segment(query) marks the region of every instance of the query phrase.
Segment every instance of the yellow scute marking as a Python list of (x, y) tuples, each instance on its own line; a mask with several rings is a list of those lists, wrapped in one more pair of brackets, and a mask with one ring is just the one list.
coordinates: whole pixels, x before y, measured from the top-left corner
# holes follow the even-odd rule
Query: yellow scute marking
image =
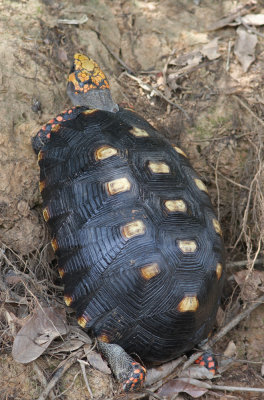
[(143, 222), (144, 221), (138, 220), (131, 222), (122, 227), (122, 233), (125, 238), (129, 239), (136, 236), (142, 235), (144, 234), (146, 230), (146, 227)]
[(73, 300), (71, 296), (64, 295), (64, 300), (66, 305), (69, 306), (71, 305)]
[(131, 183), (129, 181), (126, 177), (124, 177), (106, 183), (107, 190), (110, 195), (114, 195), (119, 193), (122, 192), (129, 191), (131, 187)]
[(48, 208), (47, 207), (43, 209), (43, 217), (46, 222), (48, 221), (50, 217)]
[(208, 191), (205, 185), (200, 179), (197, 178), (193, 180), (195, 181), (197, 187), (201, 190), (206, 192), (207, 194), (208, 192)]
[(51, 244), (54, 252), (56, 252), (58, 249), (59, 248), (57, 240), (54, 238), (51, 240)]
[(98, 110), (96, 109), (88, 109), (84, 111), (83, 110), (82, 114), (87, 115), (89, 115), (94, 113)]
[(214, 219), (212, 220), (214, 228), (216, 232), (217, 233), (222, 236), (222, 232), (220, 224), (218, 220), (216, 219)]
[(196, 251), (197, 247), (197, 245), (195, 241), (193, 240), (179, 240), (178, 243), (178, 245), (180, 249), (183, 253), (192, 253)]
[(179, 199), (180, 200), (167, 200), (165, 201), (165, 205), (166, 209), (170, 212), (185, 212), (187, 211), (187, 207), (185, 202), (183, 200)]
[(45, 182), (45, 180), (39, 182), (39, 187), (40, 193), (43, 191), (46, 185)]
[(177, 309), (181, 312), (194, 311), (196, 311), (197, 310), (199, 306), (199, 302), (197, 298), (197, 296), (185, 296), (178, 305)]
[(216, 267), (216, 271), (217, 279), (219, 280), (221, 278), (223, 269), (222, 264), (218, 263)]
[(168, 173), (170, 172), (170, 168), (169, 167), (166, 163), (162, 162), (157, 162), (149, 161), (149, 162), (148, 166), (150, 170), (154, 173)]
[(143, 129), (142, 129), (135, 127), (129, 131), (136, 137), (147, 137), (149, 136), (148, 132)]
[(176, 146), (173, 146), (174, 150), (178, 153), (182, 155), (187, 158), (187, 156), (183, 150)]
[(117, 149), (113, 147), (105, 145), (106, 146), (102, 146), (96, 150), (95, 154), (95, 158), (97, 161), (106, 159), (111, 157), (117, 154)]
[(146, 280), (148, 280), (154, 277), (160, 273), (159, 265), (156, 263), (152, 263), (140, 268), (140, 270), (142, 277)]

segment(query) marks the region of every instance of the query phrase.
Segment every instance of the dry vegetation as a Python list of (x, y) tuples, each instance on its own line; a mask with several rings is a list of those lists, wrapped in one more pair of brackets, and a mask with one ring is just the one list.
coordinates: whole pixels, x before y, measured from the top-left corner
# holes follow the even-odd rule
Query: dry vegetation
[[(3, 0), (0, 4), (0, 94), (0, 143), (1, 182), (0, 187), (0, 267), (0, 397), (7, 400), (48, 399), (128, 399), (191, 399), (202, 380), (194, 381), (178, 395), (176, 380), (166, 394), (160, 390), (156, 394), (130, 395), (123, 397), (103, 361), (98, 358), (90, 340), (76, 325), (74, 313), (64, 308), (63, 291), (56, 269), (56, 263), (49, 242), (49, 237), (41, 215), (41, 202), (38, 190), (38, 171), (30, 140), (42, 124), (66, 107), (65, 83), (72, 56), (76, 51), (82, 51), (97, 60), (109, 77), (116, 101), (131, 105), (173, 142), (183, 148), (208, 187), (224, 233), (227, 258), (227, 278), (221, 308), (218, 315), (213, 348), (219, 359), (221, 376), (212, 381), (206, 376), (205, 381), (209, 386), (200, 394), (202, 399), (263, 399), (264, 377), (264, 307), (263, 302), (264, 280), (263, 258), (264, 226), (264, 159), (263, 155), (264, 123), (264, 24), (255, 25), (241, 16), (264, 14), (264, 1), (210, 1), (174, 0), (154, 1), (103, 0), (64, 2), (24, 0), (20, 2)], [(172, 374), (165, 369), (166, 382), (182, 373), (183, 361)], [(14, 339), (20, 329), (27, 340), (17, 344), (14, 351)], [(28, 364), (16, 363), (11, 356), (12, 346), (16, 360), (37, 359)], [(238, 40), (243, 36), (239, 28), (255, 37)], [(228, 390), (238, 386), (248, 387), (251, 391)], [(149, 387), (152, 391), (158, 389), (159, 383)], [(230, 331), (230, 323), (238, 324)], [(244, 53), (240, 50), (251, 43)], [(251, 388), (262, 388), (262, 392), (255, 391)]]

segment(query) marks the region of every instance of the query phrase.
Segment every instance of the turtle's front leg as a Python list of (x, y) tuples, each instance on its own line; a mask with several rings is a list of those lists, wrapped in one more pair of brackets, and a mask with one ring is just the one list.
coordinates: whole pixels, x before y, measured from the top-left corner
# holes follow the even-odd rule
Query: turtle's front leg
[(98, 346), (99, 350), (105, 357), (107, 359), (108, 363), (117, 379), (122, 384), (124, 392), (129, 392), (138, 391), (142, 389), (145, 379), (146, 369), (142, 365), (137, 362), (125, 352), (123, 348), (116, 344), (112, 344), (98, 341)]

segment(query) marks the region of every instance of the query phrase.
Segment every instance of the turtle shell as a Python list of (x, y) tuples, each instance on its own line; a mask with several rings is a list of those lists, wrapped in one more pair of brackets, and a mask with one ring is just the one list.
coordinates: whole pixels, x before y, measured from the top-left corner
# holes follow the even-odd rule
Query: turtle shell
[(220, 299), (224, 277), (224, 260), (221, 230), (213, 210), (205, 185), (191, 166), (184, 152), (171, 144), (148, 123), (133, 112), (122, 108), (116, 113), (97, 110), (86, 110), (78, 108), (75, 118), (55, 126), (51, 131), (50, 138), (39, 153), (40, 185), (44, 206), (43, 214), (50, 228), (52, 236), (52, 245), (58, 259), (59, 271), (65, 286), (65, 302), (76, 310), (79, 324), (84, 328), (92, 331), (99, 340), (120, 345), (129, 353), (136, 353), (143, 361), (160, 362), (167, 361), (187, 351), (207, 337), (213, 325)]

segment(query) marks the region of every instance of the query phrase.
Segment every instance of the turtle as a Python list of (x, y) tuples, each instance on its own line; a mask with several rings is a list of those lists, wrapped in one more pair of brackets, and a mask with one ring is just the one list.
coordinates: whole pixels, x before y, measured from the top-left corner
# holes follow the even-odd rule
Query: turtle
[(108, 80), (98, 64), (86, 55), (77, 53), (68, 77), (67, 92), (73, 106), (58, 115), (41, 128), (32, 140), (33, 148), (37, 155), (40, 172), (39, 186), (43, 201), (43, 216), (50, 229), (52, 246), (58, 261), (58, 270), (64, 285), (64, 299), (67, 306), (71, 306), (76, 311), (78, 324), (96, 338), (99, 350), (103, 354), (124, 391), (133, 391), (141, 389), (144, 382), (147, 365), (161, 364), (189, 351), (208, 337), (213, 327), (222, 292), (225, 273), (225, 259), (222, 231), (211, 202), (206, 185), (191, 165), (185, 152), (177, 145), (171, 143), (149, 123), (132, 109), (119, 106), (112, 98)]

